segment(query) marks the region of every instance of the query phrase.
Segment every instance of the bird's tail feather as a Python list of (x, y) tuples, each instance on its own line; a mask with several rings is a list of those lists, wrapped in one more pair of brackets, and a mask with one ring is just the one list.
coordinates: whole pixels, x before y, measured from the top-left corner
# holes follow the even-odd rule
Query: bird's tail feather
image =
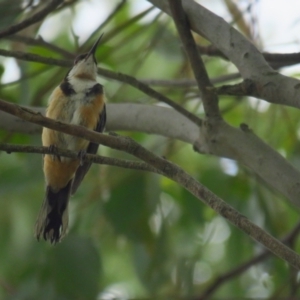
[(63, 188), (57, 192), (53, 192), (49, 186), (47, 186), (45, 199), (42, 205), (36, 222), (35, 231), (35, 235), (38, 240), (42, 237), (46, 240), (50, 240), (51, 243), (56, 243), (60, 241), (62, 237), (66, 234), (68, 225), (68, 205), (71, 189), (72, 183), (71, 179), (68, 184)]

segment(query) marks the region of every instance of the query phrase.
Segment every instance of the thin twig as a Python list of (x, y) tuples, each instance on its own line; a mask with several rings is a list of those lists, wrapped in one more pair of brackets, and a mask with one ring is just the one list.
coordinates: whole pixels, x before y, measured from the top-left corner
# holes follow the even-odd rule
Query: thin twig
[(151, 88), (147, 85), (143, 83), (135, 78), (126, 74), (120, 73), (116, 73), (105, 69), (99, 68), (98, 69), (98, 73), (106, 77), (117, 80), (123, 82), (124, 82), (134, 87), (143, 92), (149, 96), (154, 98), (157, 100), (167, 104), (186, 117), (194, 123), (200, 126), (202, 124), (202, 120), (192, 113), (188, 111), (180, 105), (170, 99), (162, 94)]
[[(140, 13), (134, 17), (128, 20), (127, 20), (114, 28), (110, 31), (106, 33), (105, 34), (102, 39), (101, 43), (105, 43), (107, 41), (111, 39), (120, 33), (124, 33), (125, 29), (135, 23), (149, 13), (155, 8), (153, 7), (151, 7)], [(79, 52), (83, 52), (87, 50), (87, 46), (89, 49), (89, 40), (87, 40), (84, 44), (80, 46), (79, 51)]]
[[(266, 250), (251, 259), (250, 259), (246, 262), (227, 272), (215, 279), (213, 283), (198, 297), (194, 300), (202, 300), (206, 299), (214, 293), (221, 285), (235, 277), (241, 274), (247, 270), (252, 266), (264, 260), (270, 256), (272, 254), (268, 251)], [(300, 223), (299, 221), (296, 225), (285, 237), (281, 239), (282, 243), (287, 244), (288, 244), (295, 240), (299, 234), (300, 230)]]
[[(194, 123), (200, 126), (202, 122), (202, 120), (192, 113), (188, 111), (180, 105), (173, 101), (167, 97), (146, 85), (135, 78), (131, 76), (121, 73), (117, 73), (102, 68), (98, 68), (98, 74), (102, 75), (102, 76), (126, 83), (134, 87), (143, 92), (149, 96), (154, 98), (157, 100), (165, 103), (172, 107), (180, 113), (186, 117)], [(54, 59), (50, 57), (44, 57), (34, 54), (17, 51), (11, 51), (0, 49), (0, 55), (8, 57), (14, 57), (22, 60), (42, 63), (45, 64), (58, 66), (65, 67), (72, 67), (72, 61), (68, 60)]]
[[(275, 53), (263, 52), (261, 53), (266, 60), (270, 65), (272, 68), (277, 69), (287, 66), (298, 64), (300, 61), (300, 52), (290, 53)], [(198, 49), (200, 53), (209, 56), (213, 56), (222, 58), (226, 60), (229, 60), (227, 56), (222, 53), (218, 48), (213, 45), (205, 46), (197, 45), (197, 49)]]
[(229, 60), (227, 56), (223, 54), (220, 50), (212, 45), (206, 46), (204, 46), (197, 44), (197, 48), (200, 53), (205, 55), (215, 57), (219, 57), (224, 59), (228, 61)]
[(13, 36), (8, 36), (4, 38), (10, 40), (26, 44), (27, 45), (31, 45), (40, 46), (48, 49), (60, 54), (65, 57), (72, 57), (76, 56), (72, 53), (66, 50), (51, 43), (47, 42), (40, 36), (39, 35), (37, 39), (31, 37), (20, 35), (11, 35)]
[(46, 67), (46, 68), (36, 70), (31, 72), (25, 73), (19, 79), (5, 83), (1, 84), (0, 82), (0, 88), (2, 88), (9, 87), (9, 86), (23, 82), (25, 80), (27, 80), (39, 75), (43, 74), (45, 72), (49, 71), (50, 69)]
[[(197, 86), (197, 81), (193, 79), (176, 79), (172, 80), (154, 79), (140, 79), (140, 82), (152, 86), (164, 87), (168, 87), (187, 88)], [(214, 84), (218, 84), (233, 80), (238, 79), (241, 77), (239, 73), (231, 73), (233, 74), (229, 74), (216, 77), (211, 79), (211, 83)]]
[[(127, 160), (123, 160), (116, 158), (107, 157), (98, 155), (88, 154), (88, 153), (81, 159), (85, 162), (92, 162), (97, 164), (101, 164), (137, 170), (142, 171), (146, 171), (155, 173), (162, 174), (160, 171), (150, 166), (146, 163), (137, 161)], [(63, 157), (68, 157), (74, 159), (78, 159), (78, 152), (60, 148), (55, 148), (50, 150), (49, 147), (41, 147), (26, 145), (16, 145), (12, 144), (0, 143), (0, 151), (3, 151), (9, 154), (16, 152), (19, 153), (26, 153), (47, 154), (51, 154)]]
[(275, 53), (263, 52), (262, 54), (267, 61), (274, 69), (278, 69), (287, 66), (289, 66), (297, 64), (300, 62), (300, 52), (292, 53)]
[(77, 126), (55, 121), (45, 117), (38, 113), (28, 109), (0, 100), (0, 109), (8, 113), (30, 122), (55, 130), (89, 140), (94, 143), (101, 144), (117, 150), (124, 151), (142, 160), (156, 169), (160, 170), (163, 175), (178, 183), (186, 189), (192, 194), (219, 214), (228, 220), (253, 239), (263, 245), (277, 256), (285, 261), (293, 267), (300, 270), (300, 256), (291, 249), (286, 246), (249, 220), (213, 193), (178, 166), (155, 154), (149, 151), (131, 139), (131, 138), (110, 136), (89, 130), (81, 126)]
[(260, 98), (259, 91), (260, 87), (259, 83), (254, 82), (253, 80), (247, 79), (239, 83), (232, 85), (225, 85), (215, 88), (215, 92), (219, 95), (224, 95), (243, 96), (251, 96), (255, 97)]
[(118, 4), (116, 6), (114, 9), (100, 25), (92, 32), (87, 40), (84, 44), (88, 43), (93, 39), (94, 39), (97, 34), (99, 34), (100, 30), (113, 19), (114, 16), (119, 12), (126, 2), (126, 0), (120, 0), (122, 1)]
[(45, 57), (38, 55), (30, 53), (18, 51), (12, 51), (1, 49), (0, 50), (0, 55), (2, 56), (9, 57), (13, 57), (21, 60), (35, 62), (54, 66), (69, 67), (73, 66), (72, 65), (72, 61), (70, 60), (55, 59), (50, 57)]
[(182, 5), (181, 0), (168, 0), (169, 4), (172, 15), (178, 32), (184, 47), (186, 53), (190, 61), (191, 66), (196, 79), (199, 91), (202, 99), (205, 112), (207, 117), (221, 118), (218, 105), (218, 99), (217, 95), (214, 91), (206, 70), (205, 66), (198, 52), (196, 44), (191, 33), (189, 23), (186, 15), (183, 9)]
[(1, 31), (0, 32), (0, 38), (2, 38), (6, 36), (11, 35), (22, 30), (27, 27), (40, 21), (45, 17), (52, 11), (60, 4), (64, 1), (62, 0), (52, 0), (46, 7), (30, 17), (24, 20)]

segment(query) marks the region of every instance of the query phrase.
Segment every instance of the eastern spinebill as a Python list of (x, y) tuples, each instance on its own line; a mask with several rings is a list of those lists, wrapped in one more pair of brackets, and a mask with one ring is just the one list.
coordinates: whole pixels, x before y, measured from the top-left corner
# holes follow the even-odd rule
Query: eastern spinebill
[[(46, 184), (46, 194), (37, 219), (35, 229), (35, 234), (38, 240), (42, 237), (52, 243), (59, 242), (66, 233), (68, 226), (68, 207), (70, 195), (74, 194), (92, 164), (88, 162), (82, 162), (81, 158), (86, 153), (96, 154), (99, 145), (80, 138), (46, 128), (43, 128), (42, 137), (43, 146), (49, 147), (54, 150), (54, 147), (63, 148), (78, 152), (78, 159), (73, 159), (50, 154), (44, 155), (43, 162), (43, 168)], [(95, 56), (95, 52), (102, 36), (101, 35), (89, 52), (78, 56), (75, 60), (73, 66), (66, 75), (63, 81), (59, 86), (55, 88), (50, 97), (48, 107), (46, 111), (46, 116), (52, 119), (76, 125), (80, 125), (92, 130), (103, 132), (106, 124), (106, 109), (103, 92), (103, 86), (96, 81), (97, 71), (97, 62)]]

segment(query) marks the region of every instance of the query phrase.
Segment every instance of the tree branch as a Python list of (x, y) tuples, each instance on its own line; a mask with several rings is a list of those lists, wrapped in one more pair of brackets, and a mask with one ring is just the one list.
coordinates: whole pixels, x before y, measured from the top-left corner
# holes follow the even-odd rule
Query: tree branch
[(216, 93), (220, 95), (224, 95), (243, 96), (249, 96), (258, 97), (259, 92), (256, 85), (252, 80), (248, 79), (246, 79), (240, 83), (232, 85), (224, 85), (217, 88), (215, 88)]
[(104, 145), (114, 149), (124, 151), (142, 160), (151, 166), (161, 171), (163, 175), (178, 183), (203, 202), (255, 240), (263, 245), (277, 256), (289, 263), (292, 266), (300, 270), (300, 256), (292, 250), (281, 243), (245, 217), (217, 196), (176, 165), (162, 158), (147, 150), (131, 139), (127, 138), (111, 136), (106, 135), (89, 130), (81, 126), (77, 126), (55, 121), (51, 119), (44, 117), (39, 113), (18, 106), (4, 101), (0, 101), (0, 109), (26, 120), (54, 130), (60, 131), (69, 134), (86, 139), (92, 142)]
[[(261, 52), (262, 55), (272, 68), (277, 69), (293, 65), (300, 63), (300, 52), (292, 53), (277, 53)], [(226, 60), (229, 60), (227, 56), (226, 56), (217, 48), (213, 45), (205, 46), (197, 45), (197, 47), (200, 53), (209, 56), (213, 56), (222, 58)]]
[(184, 11), (182, 7), (181, 0), (169, 0), (170, 9), (178, 32), (183, 44), (186, 53), (189, 59), (193, 72), (195, 76), (200, 94), (203, 104), (205, 112), (207, 117), (221, 118), (218, 105), (218, 99), (217, 95), (212, 88), (213, 87), (208, 76), (206, 69), (202, 60), (198, 52), (196, 44), (191, 33), (189, 23)]
[[(209, 11), (193, 0), (182, 0), (183, 7), (188, 19), (192, 30), (205, 37), (226, 56), (229, 60), (235, 64), (243, 78), (252, 80), (258, 92), (258, 97), (272, 103), (280, 104), (300, 108), (300, 81), (280, 74), (272, 69), (255, 46), (240, 33), (231, 26), (222, 18)], [(170, 14), (168, 0), (147, 0), (165, 12)]]
[[(193, 122), (198, 125), (202, 125), (202, 120), (192, 113), (188, 111), (180, 105), (170, 99), (162, 94), (151, 88), (145, 84), (133, 77), (122, 73), (117, 73), (102, 68), (98, 68), (98, 74), (103, 76), (109, 78), (126, 83), (134, 87), (157, 100), (167, 104), (172, 107), (187, 118)], [(0, 48), (0, 55), (8, 57), (15, 57), (15, 58), (27, 61), (37, 62), (45, 64), (58, 66), (65, 67), (71, 67), (73, 63), (68, 60), (55, 59), (48, 57), (44, 57), (34, 54), (17, 51), (8, 51)]]
[[(144, 78), (146, 79), (140, 79), (140, 81), (148, 85), (153, 86), (166, 87), (187, 88), (197, 86), (197, 81), (193, 79), (175, 79), (171, 80), (155, 79), (148, 79)], [(226, 81), (230, 81), (241, 78), (239, 73), (231, 73), (233, 74), (228, 74), (219, 76), (211, 79), (211, 83), (214, 84), (218, 84), (223, 83)]]
[(73, 62), (70, 60), (55, 59), (50, 57), (42, 57), (42, 56), (30, 53), (18, 51), (12, 51), (1, 49), (0, 50), (0, 55), (6, 57), (14, 57), (14, 58), (26, 61), (34, 62), (55, 66), (59, 66), (69, 68), (72, 66)]
[[(148, 165), (147, 163), (135, 161), (125, 160), (97, 155), (89, 154), (88, 153), (81, 159), (85, 162), (92, 162), (97, 164), (101, 164), (119, 167), (128, 169), (132, 169), (140, 171), (146, 171), (155, 173), (162, 174), (160, 171)], [(55, 148), (50, 150), (49, 147), (39, 147), (27, 145), (19, 145), (0, 143), (0, 151), (4, 151), (9, 154), (14, 153), (12, 152), (23, 153), (48, 154), (51, 154), (64, 157), (68, 157), (74, 159), (78, 159), (78, 152), (60, 148)]]
[[(241, 274), (247, 270), (252, 266), (264, 260), (270, 256), (270, 252), (268, 251), (263, 251), (263, 252), (254, 257), (250, 259), (244, 263), (232, 269), (228, 272), (223, 274), (215, 279), (211, 285), (198, 297), (194, 300), (204, 300), (206, 299), (214, 293), (221, 285), (235, 277)], [(281, 241), (285, 244), (289, 244), (296, 239), (299, 234), (300, 228), (300, 221), (293, 229), (293, 230), (284, 237)]]
[(40, 36), (39, 36), (36, 38), (20, 35), (13, 35), (5, 37), (5, 39), (15, 41), (26, 44), (27, 45), (33, 45), (43, 47), (53, 51), (60, 54), (65, 57), (72, 57), (76, 56), (72, 53), (66, 50), (51, 43), (47, 42)]
[(275, 53), (263, 52), (262, 54), (264, 57), (273, 68), (277, 69), (283, 67), (294, 65), (300, 63), (300, 52), (292, 53)]
[[(159, 106), (129, 103), (107, 104), (107, 130), (112, 131), (117, 131), (121, 130), (142, 132), (161, 135), (166, 137), (180, 140), (194, 145), (194, 149), (199, 152), (205, 154), (211, 154), (221, 157), (226, 157), (236, 160), (260, 177), (266, 183), (286, 197), (292, 203), (300, 208), (300, 202), (299, 198), (300, 190), (300, 172), (278, 153), (260, 139), (248, 128), (244, 125), (240, 129), (230, 126), (224, 122), (216, 122), (215, 126), (211, 127), (205, 123), (200, 127), (189, 120), (173, 109)], [(2, 113), (0, 108), (0, 128), (4, 129), (8, 131), (26, 133), (41, 133), (40, 127), (3, 112)], [(33, 108), (38, 112), (44, 112), (44, 108)]]
[(104, 69), (102, 69), (98, 68), (98, 73), (106, 77), (117, 80), (123, 82), (124, 82), (134, 87), (143, 92), (147, 95), (157, 100), (167, 104), (183, 115), (194, 123), (198, 125), (199, 126), (201, 126), (202, 122), (202, 120), (198, 117), (170, 99), (162, 94), (151, 88), (145, 84), (133, 77), (122, 73), (115, 73), (111, 71)]
[[(88, 38), (85, 42), (80, 48), (81, 51), (83, 46), (84, 47), (86, 47), (84, 46), (92, 40), (95, 39), (96, 35), (99, 35), (100, 30), (110, 22), (113, 18), (121, 9), (126, 3), (126, 0), (121, 0), (121, 2), (117, 4), (113, 10), (101, 24), (90, 34)], [(102, 41), (103, 43), (103, 40)]]
[[(137, 131), (161, 135), (166, 137), (180, 140), (192, 144), (198, 139), (200, 133), (199, 131), (199, 127), (182, 115), (173, 109), (159, 106), (142, 104), (128, 103), (123, 103), (115, 104), (107, 103), (107, 115), (108, 115), (106, 127), (108, 131), (117, 131), (121, 130), (126, 131)], [(26, 121), (12, 115), (6, 113), (0, 110), (0, 129), (3, 129), (9, 132), (15, 132), (29, 134), (41, 134), (41, 127), (35, 124)], [(44, 114), (46, 108), (40, 107), (27, 107), (37, 112)]]
[(300, 174), (298, 170), (288, 162), (277, 152), (258, 138), (250, 128), (245, 124), (241, 124), (240, 129), (235, 128), (220, 120), (213, 125), (204, 123), (200, 130), (200, 137), (194, 145), (194, 148), (201, 153), (208, 153), (233, 159), (238, 161), (252, 170), (257, 174), (267, 183), (287, 197), (291, 202), (299, 208), (300, 204), (299, 193), (300, 195)]
[(52, 11), (60, 4), (64, 1), (62, 0), (52, 0), (46, 7), (30, 17), (17, 24), (11, 26), (1, 31), (0, 32), (0, 38), (2, 38), (6, 36), (11, 35), (20, 31), (31, 25), (36, 23), (40, 21), (45, 17)]

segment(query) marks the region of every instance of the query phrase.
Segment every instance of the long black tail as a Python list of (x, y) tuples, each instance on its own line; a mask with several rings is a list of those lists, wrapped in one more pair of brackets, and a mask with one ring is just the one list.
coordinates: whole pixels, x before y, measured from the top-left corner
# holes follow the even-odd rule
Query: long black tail
[(50, 240), (51, 243), (55, 243), (59, 242), (66, 233), (68, 225), (68, 205), (71, 189), (72, 183), (71, 179), (68, 184), (62, 189), (57, 192), (53, 192), (49, 186), (47, 186), (45, 198), (37, 218), (35, 229), (35, 237), (39, 240), (41, 236), (46, 240)]

